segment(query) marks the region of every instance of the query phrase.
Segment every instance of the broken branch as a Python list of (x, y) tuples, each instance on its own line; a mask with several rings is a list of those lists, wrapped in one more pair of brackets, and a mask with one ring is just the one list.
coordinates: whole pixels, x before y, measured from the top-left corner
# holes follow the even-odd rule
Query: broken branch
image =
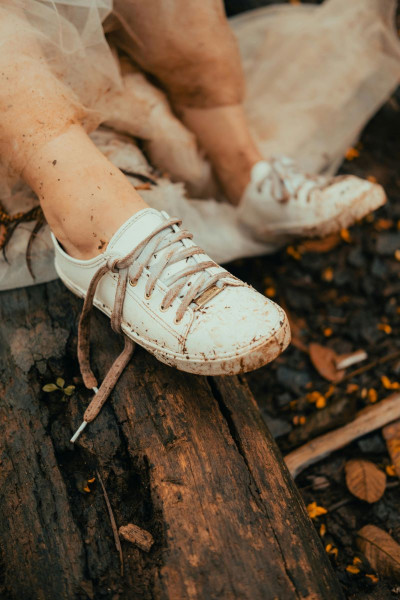
[(400, 418), (400, 394), (396, 393), (375, 405), (361, 410), (353, 421), (342, 427), (314, 439), (288, 454), (285, 458), (286, 465), (294, 478), (302, 471), (309, 466), (321, 460), (335, 451), (342, 448), (356, 439), (384, 426), (393, 421)]

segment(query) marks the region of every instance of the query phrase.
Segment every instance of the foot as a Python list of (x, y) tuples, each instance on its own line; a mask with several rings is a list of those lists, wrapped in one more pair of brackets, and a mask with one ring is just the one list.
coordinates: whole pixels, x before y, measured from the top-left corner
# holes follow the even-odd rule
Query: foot
[[(53, 235), (56, 254), (55, 265), (59, 276), (70, 290), (80, 297), (85, 297), (95, 274), (102, 268), (104, 273), (95, 290), (94, 305), (109, 316), (115, 311), (117, 282), (127, 274), (128, 282), (123, 300), (121, 327), (124, 334), (156, 356), (160, 361), (188, 372), (206, 375), (233, 374), (253, 370), (273, 360), (289, 343), (289, 328), (284, 311), (273, 302), (233, 276), (215, 263), (191, 241), (191, 235), (178, 228), (178, 219), (170, 219), (155, 209), (144, 209), (135, 214), (112, 237), (105, 252), (90, 260), (77, 260), (66, 254)], [(130, 255), (126, 261), (121, 258)]]
[(385, 192), (381, 186), (353, 176), (340, 176), (336, 177), (314, 176), (300, 173), (291, 159), (283, 157), (256, 163), (251, 171), (251, 180), (244, 193), (238, 208), (239, 220), (250, 229), (257, 240), (284, 244), (299, 237), (322, 237), (349, 226), (386, 202)]
[[(285, 313), (281, 308), (213, 262), (206, 254), (191, 241), (191, 234), (178, 228), (179, 220), (153, 209), (146, 208), (133, 215), (112, 237), (105, 252), (89, 260), (75, 259), (65, 253), (54, 236), (56, 270), (64, 283), (72, 292), (85, 299), (79, 327), (78, 354), (85, 385), (95, 390), (96, 395), (86, 412), (84, 422), (74, 437), (73, 441), (86, 423), (93, 419), (111, 391), (132, 353), (134, 343), (138, 343), (162, 362), (187, 372), (205, 375), (229, 375), (253, 370), (273, 360), (285, 349), (290, 340), (289, 326)], [(125, 350), (114, 364), (99, 390), (89, 364), (89, 316), (92, 304), (110, 317), (113, 330), (125, 333)]]

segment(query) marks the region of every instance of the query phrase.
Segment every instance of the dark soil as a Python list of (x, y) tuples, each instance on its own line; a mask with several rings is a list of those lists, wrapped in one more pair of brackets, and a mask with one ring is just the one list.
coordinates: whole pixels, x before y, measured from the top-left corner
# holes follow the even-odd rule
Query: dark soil
[[(392, 383), (400, 382), (400, 256), (394, 254), (400, 247), (400, 93), (398, 91), (366, 127), (358, 144), (359, 156), (343, 163), (340, 172), (375, 178), (388, 192), (388, 204), (349, 231), (344, 231), (331, 251), (310, 251), (298, 244), (271, 256), (234, 262), (230, 267), (234, 274), (250, 283), (286, 308), (298, 332), (295, 337), (307, 347), (310, 342), (316, 342), (341, 354), (363, 349), (369, 354), (366, 361), (348, 369), (346, 373), (393, 354), (394, 358), (334, 386), (320, 376), (311, 363), (308, 354), (292, 345), (275, 363), (246, 376), (270, 428), (284, 454), (322, 433), (339, 427), (352, 419), (356, 411), (391, 394), (382, 384), (381, 377), (386, 375)], [(314, 502), (328, 510), (327, 514), (314, 520), (317, 531), (325, 524), (324, 546), (338, 548), (337, 557), (330, 555), (338, 577), (348, 598), (377, 600), (400, 597), (400, 584), (380, 577), (375, 584), (367, 574), (374, 574), (374, 570), (358, 552), (355, 543), (356, 532), (366, 524), (374, 524), (388, 532), (400, 544), (400, 484), (396, 476), (389, 476), (386, 492), (381, 500), (371, 505), (352, 496), (345, 486), (344, 463), (351, 458), (366, 458), (384, 470), (391, 463), (381, 431), (377, 430), (306, 470), (298, 477), (297, 482), (306, 504)], [(311, 391), (319, 391), (326, 399), (326, 407), (319, 409), (306, 398)], [(350, 574), (345, 568), (352, 563), (355, 556), (363, 558), (359, 574)], [(237, 12), (239, 4), (232, 1), (228, 5), (233, 12)]]

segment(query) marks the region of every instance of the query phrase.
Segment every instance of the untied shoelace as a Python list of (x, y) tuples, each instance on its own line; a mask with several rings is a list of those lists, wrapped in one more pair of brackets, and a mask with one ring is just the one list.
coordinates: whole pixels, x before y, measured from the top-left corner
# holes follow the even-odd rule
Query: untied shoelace
[[(90, 317), (97, 286), (104, 275), (109, 272), (118, 273), (118, 280), (114, 304), (111, 316), (111, 326), (115, 332), (122, 333), (121, 325), (124, 302), (128, 281), (135, 285), (146, 267), (150, 270), (145, 290), (146, 298), (149, 298), (158, 280), (167, 267), (198, 254), (204, 254), (204, 250), (195, 246), (177, 248), (177, 242), (192, 238), (192, 234), (179, 228), (181, 221), (176, 218), (167, 218), (167, 220), (154, 230), (124, 257), (111, 257), (94, 275), (89, 285), (80, 318), (78, 332), (78, 358), (85, 387), (95, 390), (95, 395), (85, 412), (82, 423), (71, 439), (74, 443), (89, 422), (93, 421), (99, 413), (133, 354), (135, 343), (125, 335), (124, 349), (111, 366), (99, 389), (97, 387), (97, 382), (90, 365)], [(164, 297), (162, 305), (163, 310), (169, 308), (181, 292), (191, 276), (217, 266), (212, 260), (205, 260), (188, 266), (167, 277), (163, 282), (169, 288)], [(206, 273), (185, 290), (176, 313), (176, 321), (179, 322), (194, 299), (227, 275), (226, 271), (221, 271), (213, 275)], [(160, 256), (150, 268), (149, 263), (155, 255)], [(169, 248), (168, 252), (161, 252)], [(161, 213), (167, 217), (166, 213)]]

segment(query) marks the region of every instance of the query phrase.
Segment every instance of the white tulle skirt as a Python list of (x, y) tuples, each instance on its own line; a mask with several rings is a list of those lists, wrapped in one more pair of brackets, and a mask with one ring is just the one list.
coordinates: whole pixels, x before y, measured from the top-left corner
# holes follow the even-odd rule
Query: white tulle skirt
[[(400, 69), (400, 46), (394, 20), (396, 0), (326, 0), (322, 5), (279, 5), (255, 10), (231, 19), (230, 24), (239, 42), (247, 86), (245, 106), (250, 125), (264, 156), (284, 154), (294, 157), (307, 171), (333, 173), (340, 163), (346, 150), (356, 139), (365, 123), (398, 85)], [(112, 12), (112, 0), (3, 0), (0, 7), (0, 20), (5, 11), (25, 15), (23, 27), (39, 40), (53, 73), (68, 86), (74, 100), (84, 111), (91, 131), (104, 121), (111, 125), (117, 122), (131, 136), (141, 137), (140, 120), (153, 118), (153, 127), (147, 127), (150, 161), (158, 166), (168, 163), (168, 171), (175, 181), (183, 180), (191, 190), (199, 189), (199, 180), (208, 178), (209, 168), (193, 142), (191, 136), (169, 111), (166, 98), (158, 93), (140, 73), (134, 73), (128, 83), (130, 99), (145, 89), (144, 97), (154, 104), (156, 98), (162, 108), (156, 118), (154, 110), (135, 114), (135, 103), (129, 102), (132, 118), (118, 119), (118, 111), (124, 112), (121, 96), (128, 85), (121, 75), (116, 54), (110, 47), (103, 32), (103, 22)], [(145, 192), (147, 202), (183, 218), (185, 226), (193, 230), (197, 242), (219, 262), (270, 251), (273, 247), (254, 243), (237, 227), (234, 208), (213, 199), (198, 201), (194, 191), (188, 200), (178, 184), (171, 184), (162, 198), (159, 193)], [(26, 269), (24, 254), (30, 226), (25, 224), (12, 241), (8, 252), (10, 265), (0, 259), (0, 289), (34, 284)], [(36, 201), (27, 189), (9, 178), (6, 157), (1, 157), (0, 180), (1, 200), (11, 212), (26, 208)], [(45, 231), (34, 244), (33, 265), (38, 283), (55, 277), (48, 235)], [(120, 143), (116, 134), (115, 141), (100, 139), (99, 144), (118, 165), (142, 160), (146, 169), (145, 157), (138, 159), (138, 151), (126, 149), (133, 140)], [(0, 38), (0, 53), (5, 42)], [(181, 142), (184, 137), (190, 150)]]

